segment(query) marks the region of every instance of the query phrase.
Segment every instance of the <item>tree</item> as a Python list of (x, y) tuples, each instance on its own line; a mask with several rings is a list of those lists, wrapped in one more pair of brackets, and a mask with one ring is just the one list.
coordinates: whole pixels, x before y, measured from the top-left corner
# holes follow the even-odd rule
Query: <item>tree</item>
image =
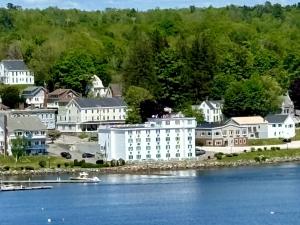
[(11, 150), (12, 153), (15, 158), (16, 162), (18, 162), (19, 158), (26, 154), (26, 150), (28, 143), (27, 139), (24, 137), (20, 137), (18, 136), (17, 138), (12, 140)]
[(163, 106), (153, 99), (149, 99), (142, 101), (140, 104), (140, 115), (143, 123), (144, 122), (148, 120), (146, 119), (153, 117), (151, 116), (156, 116), (160, 117), (164, 114), (165, 114)]
[(236, 81), (231, 83), (225, 94), (224, 99), (225, 100), (223, 110), (224, 114), (229, 117), (238, 116), (251, 116), (255, 115), (266, 116), (267, 114), (275, 112), (279, 107), (279, 97), (281, 93), (281, 89), (278, 84), (274, 79), (270, 77), (266, 77), (252, 76), (249, 80)]
[(0, 91), (0, 95), (2, 99), (2, 103), (7, 106), (13, 109), (18, 107), (19, 103), (23, 103), (24, 101), (25, 100), (21, 98), (20, 95), (18, 87), (14, 86), (3, 86), (1, 90)]
[(48, 136), (51, 140), (53, 144), (55, 142), (53, 141), (57, 139), (61, 136), (61, 132), (57, 130), (52, 130), (48, 132)]
[(56, 63), (51, 70), (53, 74), (54, 82), (58, 87), (63, 87), (72, 89), (86, 96), (88, 90), (87, 89), (88, 85), (91, 83), (91, 79), (94, 74), (98, 75), (100, 79), (102, 79), (107, 83), (110, 79), (108, 74), (105, 70), (105, 67), (101, 66), (101, 61), (97, 60), (94, 56), (84, 51), (79, 50), (75, 50), (67, 53), (60, 58)]
[(299, 77), (295, 79), (291, 82), (290, 91), (290, 96), (292, 100), (294, 103), (294, 105), (296, 109), (300, 109), (300, 77)]
[(198, 110), (194, 110), (191, 105), (189, 105), (185, 107), (182, 111), (182, 114), (183, 112), (184, 116), (189, 117), (195, 117), (197, 122), (197, 124), (199, 124), (203, 122), (204, 120), (204, 116), (202, 112)]
[(140, 107), (142, 102), (148, 100), (152, 100), (154, 99), (152, 95), (151, 95), (149, 91), (143, 88), (134, 86), (130, 86), (127, 91), (125, 95), (125, 100), (128, 105), (129, 108), (126, 120), (127, 123), (132, 123), (130, 124), (137, 123), (141, 123), (142, 121), (141, 111)]

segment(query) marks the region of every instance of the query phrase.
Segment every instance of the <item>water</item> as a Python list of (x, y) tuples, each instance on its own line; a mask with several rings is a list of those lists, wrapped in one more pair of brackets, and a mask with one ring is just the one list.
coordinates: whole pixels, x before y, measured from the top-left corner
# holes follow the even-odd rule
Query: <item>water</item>
[[(161, 174), (149, 175), (102, 175), (100, 184), (67, 184), (55, 185), (54, 189), (22, 192), (0, 192), (0, 225), (18, 225), (22, 224), (31, 225), (56, 224), (81, 225), (160, 225), (187, 225), (191, 224), (216, 225), (296, 225), (300, 223), (300, 165), (294, 164), (286, 164), (277, 166), (258, 167), (193, 171), (165, 172)], [(49, 217), (52, 223), (47, 222)]]

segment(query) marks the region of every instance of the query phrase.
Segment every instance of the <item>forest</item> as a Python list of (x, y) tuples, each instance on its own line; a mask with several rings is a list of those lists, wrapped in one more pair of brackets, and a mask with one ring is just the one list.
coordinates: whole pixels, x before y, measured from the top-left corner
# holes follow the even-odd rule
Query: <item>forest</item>
[(64, 10), (56, 8), (38, 9), (27, 9), (9, 4), (0, 10), (0, 59), (24, 59), (29, 67), (34, 71), (37, 85), (46, 85), (50, 91), (58, 87), (71, 88), (85, 95), (91, 76), (96, 73), (107, 86), (111, 82), (123, 84), (125, 92), (134, 86), (137, 93), (146, 91), (149, 99), (153, 99), (160, 104), (179, 110), (191, 104), (196, 104), (206, 99), (225, 99), (224, 111), (227, 116), (246, 115), (265, 115), (275, 110), (278, 103), (277, 97), (290, 89), (292, 98), (298, 99), (300, 87), (300, 3), (288, 6), (267, 2), (253, 7), (231, 5), (223, 8), (199, 8), (192, 6), (182, 9), (156, 9), (145, 11), (130, 9), (119, 10), (110, 8), (103, 11), (82, 11), (75, 9)]

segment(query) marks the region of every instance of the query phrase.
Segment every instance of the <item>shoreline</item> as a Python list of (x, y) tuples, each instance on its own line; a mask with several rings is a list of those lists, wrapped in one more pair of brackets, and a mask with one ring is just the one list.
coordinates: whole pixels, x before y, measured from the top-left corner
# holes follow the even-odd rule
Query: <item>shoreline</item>
[(230, 161), (214, 160), (216, 159), (202, 161), (198, 160), (158, 162), (149, 162), (132, 164), (128, 164), (123, 166), (115, 167), (91, 168), (83, 168), (53, 169), (25, 170), (0, 171), (0, 177), (21, 176), (25, 175), (30, 176), (53, 175), (57, 175), (74, 174), (81, 172), (88, 172), (96, 174), (146, 174), (144, 173), (150, 174), (154, 172), (167, 171), (173, 171), (197, 169), (207, 169), (230, 168), (243, 167), (252, 166), (256, 166), (273, 165), (291, 162), (300, 162), (300, 156), (298, 157), (280, 157), (269, 159), (263, 162), (257, 162), (254, 160), (248, 160)]

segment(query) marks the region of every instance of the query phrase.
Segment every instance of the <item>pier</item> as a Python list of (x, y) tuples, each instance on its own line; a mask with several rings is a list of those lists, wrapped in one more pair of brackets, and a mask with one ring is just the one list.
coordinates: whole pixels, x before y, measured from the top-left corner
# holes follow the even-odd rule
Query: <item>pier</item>
[(63, 183), (61, 184), (72, 183), (99, 183), (100, 181), (101, 180), (96, 181), (98, 180), (63, 180), (59, 179), (53, 180), (32, 180), (28, 179), (30, 180), (1, 180), (0, 182), (3, 184), (58, 184)]
[(50, 189), (54, 188), (51, 186), (25, 186), (19, 185), (21, 186), (9, 185), (3, 185), (0, 187), (0, 191), (18, 191), (35, 190)]

